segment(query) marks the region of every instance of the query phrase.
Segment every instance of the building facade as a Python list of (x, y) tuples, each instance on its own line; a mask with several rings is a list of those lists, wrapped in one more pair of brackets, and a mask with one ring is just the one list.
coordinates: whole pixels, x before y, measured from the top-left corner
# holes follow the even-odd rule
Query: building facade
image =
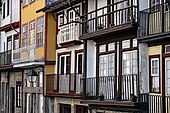
[(20, 32), (19, 27), (19, 23), (20, 1), (18, 0), (13, 1), (11, 0), (5, 0), (1, 1), (2, 8), (1, 9), (1, 13), (0, 24), (1, 22), (0, 29), (0, 35), (1, 33), (0, 42), (0, 80), (1, 80), (0, 84), (1, 88), (0, 92), (1, 97), (0, 98), (1, 108), (0, 112), (3, 113), (11, 113), (16, 112), (21, 113), (22, 111), (22, 87), (21, 89), (22, 81), (22, 77), (19, 70), (13, 68), (13, 63), (12, 65), (13, 60), (12, 60), (14, 56), (13, 55), (14, 50), (18, 48), (19, 46), (19, 34)]
[[(56, 38), (56, 57), (55, 70), (53, 75), (46, 75), (46, 98), (48, 103), (48, 107), (46, 108), (50, 108), (45, 112), (52, 113), (87, 113), (87, 105), (84, 104), (80, 104), (80, 96), (82, 92), (83, 89), (81, 80), (83, 76), (83, 72), (84, 46), (83, 41), (79, 39), (81, 31), (80, 21), (80, 17), (83, 13), (83, 2), (80, 0), (75, 0), (68, 2), (70, 1), (57, 0), (59, 1), (54, 1), (50, 5), (49, 1), (47, 5), (44, 9), (40, 10), (45, 11), (48, 16), (46, 17), (50, 20), (47, 25), (49, 30), (47, 33), (51, 33), (56, 34), (54, 38)], [(52, 33), (51, 30), (56, 30)]]
[(168, 113), (170, 112), (169, 107), (169, 103), (170, 99), (169, 96), (170, 92), (169, 87), (169, 62), (170, 64), (169, 55), (169, 48), (168, 50), (169, 44), (170, 20), (170, 1), (168, 0), (144, 0), (146, 1), (141, 1), (141, 4), (144, 3), (140, 8), (140, 23), (139, 36), (138, 40), (140, 43), (141, 47), (140, 52), (141, 60), (141, 77), (140, 81), (141, 85), (142, 93), (147, 93), (148, 97), (148, 112), (151, 113)]

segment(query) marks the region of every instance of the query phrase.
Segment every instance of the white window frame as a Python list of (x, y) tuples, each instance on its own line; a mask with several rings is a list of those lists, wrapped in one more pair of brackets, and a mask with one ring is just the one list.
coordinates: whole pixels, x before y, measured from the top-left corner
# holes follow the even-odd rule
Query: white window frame
[(37, 46), (39, 46), (43, 45), (43, 30), (44, 18), (42, 17), (40, 18), (38, 18), (37, 21)]
[[(134, 58), (133, 53), (135, 53), (136, 54), (136, 58), (137, 56), (137, 50), (132, 50), (134, 51), (126, 51), (122, 53), (122, 73), (123, 75), (132, 74), (138, 74), (138, 70), (135, 70), (132, 68), (137, 68), (138, 69), (138, 58), (134, 59), (133, 56)], [(125, 68), (129, 68), (129, 72), (125, 72), (124, 70)], [(123, 55), (128, 55), (129, 53), (129, 59), (126, 58), (128, 57)], [(133, 61), (137, 61), (135, 63), (137, 64), (136, 66), (133, 62)], [(134, 72), (135, 71), (137, 72)]]
[(22, 26), (22, 47), (26, 47), (27, 45), (27, 33), (28, 27), (27, 29), (27, 24), (26, 24)]
[(30, 39), (30, 45), (33, 45), (34, 43), (35, 31), (35, 23), (36, 22), (32, 21), (29, 26), (31, 27), (29, 27)]
[[(165, 92), (166, 96), (169, 96), (170, 94), (170, 85), (167, 83), (170, 83), (170, 75), (168, 76), (169, 73), (167, 72), (170, 71), (170, 66), (169, 64), (169, 68), (167, 64), (169, 62), (170, 64), (170, 60), (165, 60), (166, 64), (165, 65)], [(169, 85), (169, 86), (168, 87), (168, 85)], [(169, 91), (169, 92), (168, 93), (168, 91)]]
[(77, 53), (76, 57), (77, 55), (76, 64), (77, 62), (76, 66), (77, 65), (76, 69), (76, 73), (79, 74), (78, 71), (78, 63), (79, 65), (78, 56), (81, 55), (82, 55), (82, 71), (81, 75), (83, 72), (83, 53), (81, 52), (82, 53)]
[[(150, 76), (151, 76), (151, 80), (150, 81), (151, 82), (151, 86), (150, 87), (151, 87), (151, 92), (160, 92), (160, 82), (159, 81), (160, 81), (160, 73), (159, 73), (160, 69), (159, 68), (161, 67), (159, 65), (160, 65), (160, 61), (159, 58), (151, 58), (151, 67), (150, 68), (151, 68), (151, 75)], [(158, 81), (154, 83), (153, 83), (153, 80), (152, 77), (158, 77)], [(153, 64), (152, 65), (153, 61), (159, 61), (157, 62), (158, 64), (157, 64), (157, 67), (154, 66), (154, 67), (153, 67)], [(156, 87), (156, 83), (158, 84), (158, 89), (156, 88), (155, 91), (152, 91), (153, 87)], [(156, 67), (158, 70), (157, 70), (157, 73), (154, 72), (153, 74), (153, 68), (155, 69)], [(158, 91), (156, 91), (157, 89)], [(158, 82), (158, 83), (157, 82)]]
[[(111, 54), (100, 55), (99, 58), (99, 74), (100, 78), (102, 76), (114, 76), (115, 74), (115, 53), (109, 53)], [(113, 67), (111, 68), (110, 69), (109, 62), (110, 64), (109, 60), (109, 56), (112, 56), (113, 54), (113, 60), (110, 61), (113, 62)], [(109, 71), (112, 70), (114, 71), (112, 73), (114, 74), (109, 74)], [(106, 61), (103, 61), (104, 60)]]
[[(66, 74), (66, 70), (67, 66), (66, 68), (67, 63), (66, 65), (67, 57), (68, 56), (69, 56), (71, 60), (71, 55), (69, 54), (64, 55), (58, 56), (60, 57), (59, 68), (59, 74), (61, 74), (61, 64), (62, 66), (61, 62), (61, 58), (64, 57), (64, 76)], [(71, 65), (71, 62), (70, 63)]]

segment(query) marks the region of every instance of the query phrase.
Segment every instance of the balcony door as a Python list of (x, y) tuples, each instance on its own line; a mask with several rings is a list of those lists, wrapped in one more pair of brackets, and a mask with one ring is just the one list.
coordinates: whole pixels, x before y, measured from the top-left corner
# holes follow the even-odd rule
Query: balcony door
[(7, 53), (5, 57), (6, 57), (5, 60), (7, 61), (4, 61), (8, 64), (12, 63), (11, 62), (11, 57), (12, 43), (12, 36), (11, 36), (7, 38)]
[[(79, 12), (79, 7), (75, 7), (77, 8), (73, 8), (76, 10), (72, 10), (68, 11), (68, 22), (71, 23), (69, 24), (68, 25), (68, 32), (69, 30), (68, 36), (68, 40), (76, 40), (75, 37), (77, 38), (79, 35), (79, 25), (78, 27), (79, 24), (73, 21), (79, 21), (79, 16), (80, 12), (79, 14), (80, 10)], [(74, 22), (72, 23), (69, 22)]]
[(59, 92), (62, 93), (69, 93), (70, 79), (71, 64), (71, 59), (70, 54), (66, 54), (68, 55), (62, 55), (60, 56), (59, 69)]

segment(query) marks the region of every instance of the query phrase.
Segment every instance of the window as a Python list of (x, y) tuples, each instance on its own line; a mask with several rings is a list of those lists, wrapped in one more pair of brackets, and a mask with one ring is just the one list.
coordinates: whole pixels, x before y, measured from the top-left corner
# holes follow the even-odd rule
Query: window
[[(75, 10), (77, 11), (75, 12), (74, 10), (70, 10), (68, 12), (69, 15), (68, 15), (69, 21), (67, 22), (78, 21), (79, 20), (79, 7), (75, 8)], [(78, 12), (76, 13), (76, 12)], [(77, 13), (78, 13), (78, 14)]]
[(22, 107), (22, 86), (21, 82), (16, 82), (16, 106), (18, 107)]
[(158, 11), (160, 6), (159, 7), (160, 3), (159, 0), (150, 0), (151, 11), (154, 12), (154, 11)]
[(5, 2), (3, 5), (3, 20), (5, 17)]
[(169, 96), (170, 94), (170, 60), (167, 60), (166, 63), (166, 69), (165, 67), (166, 71), (164, 72), (166, 72), (165, 77), (166, 75), (165, 80), (165, 92), (166, 96)]
[(7, 17), (9, 14), (9, 4), (10, 6), (9, 0), (7, 0)]
[(59, 26), (63, 25), (64, 23), (64, 18), (63, 14), (60, 14), (58, 17), (59, 22)]
[(27, 43), (27, 24), (25, 24), (24, 26), (23, 24), (22, 31), (22, 47), (26, 47)]
[(165, 53), (170, 53), (170, 43), (169, 45), (165, 45)]
[(99, 49), (100, 54), (102, 52), (106, 52), (106, 44), (102, 45), (101, 46), (100, 44)]
[(125, 40), (123, 41), (122, 42), (122, 47), (123, 49), (128, 48), (130, 48), (130, 40)]
[(137, 54), (137, 50), (133, 50), (135, 51), (127, 51), (122, 53), (122, 58), (123, 56), (122, 61), (122, 74), (126, 75), (129, 74), (137, 74), (138, 72), (138, 61)]
[(37, 46), (41, 46), (43, 43), (43, 17), (42, 17), (38, 19), (37, 22)]
[(83, 53), (78, 53), (77, 56), (77, 72), (75, 73), (82, 74), (83, 72)]
[(11, 36), (7, 38), (7, 49), (8, 51), (12, 49), (12, 37)]
[(13, 44), (14, 42), (13, 47), (14, 50), (18, 48), (19, 48), (19, 35), (14, 35), (14, 41)]
[(159, 78), (160, 80), (159, 75), (159, 58), (151, 58), (150, 61), (151, 64), (150, 67), (151, 65), (150, 69), (151, 73), (150, 78), (150, 83), (151, 87), (150, 85), (150, 91), (153, 92), (159, 92)]
[(114, 70), (115, 65), (115, 61), (114, 63), (115, 59), (114, 61), (115, 57), (115, 53), (111, 53), (111, 54), (104, 55), (100, 55), (99, 60), (99, 76), (114, 76), (115, 68)]
[(34, 33), (35, 29), (34, 31), (35, 27), (35, 22), (34, 21), (30, 23), (30, 28), (29, 26), (30, 30), (29, 28), (30, 32), (30, 45), (33, 45), (34, 43), (34, 38), (35, 34)]
[(71, 58), (70, 55), (61, 55), (60, 58), (60, 74), (62, 75), (66, 74), (70, 74)]
[(60, 113), (71, 113), (71, 105), (65, 105), (61, 104), (60, 107)]
[(29, 5), (28, 4), (28, 0), (23, 0), (23, 6)]

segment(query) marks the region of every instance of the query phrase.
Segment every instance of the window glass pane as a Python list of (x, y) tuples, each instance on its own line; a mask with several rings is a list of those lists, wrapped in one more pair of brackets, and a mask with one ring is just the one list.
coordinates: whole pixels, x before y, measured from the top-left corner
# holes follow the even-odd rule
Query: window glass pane
[(71, 67), (70, 63), (71, 65), (71, 60), (70, 56), (66, 56), (66, 74), (70, 74), (70, 65)]
[(109, 43), (108, 46), (108, 51), (116, 50), (115, 49), (115, 43)]
[(123, 41), (122, 42), (122, 47), (123, 49), (128, 48), (130, 48), (130, 40), (125, 40)]
[(100, 45), (99, 48), (99, 52), (106, 52), (106, 45)]
[(137, 39), (133, 39), (133, 47), (137, 47)]

